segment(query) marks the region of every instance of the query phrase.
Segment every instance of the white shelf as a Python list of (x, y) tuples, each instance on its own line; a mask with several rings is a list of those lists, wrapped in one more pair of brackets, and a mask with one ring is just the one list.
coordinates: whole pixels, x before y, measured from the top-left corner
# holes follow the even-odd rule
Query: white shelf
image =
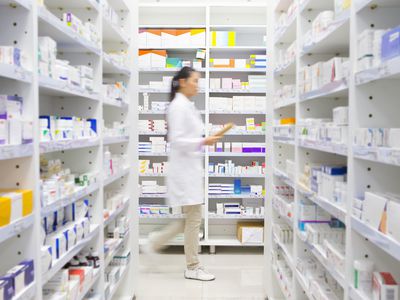
[(219, 72), (236, 73), (266, 73), (267, 69), (265, 68), (214, 68), (210, 67), (209, 70), (211, 72)]
[(90, 290), (94, 285), (95, 283), (100, 277), (101, 271), (100, 273), (100, 268), (96, 269), (94, 269), (92, 279), (90, 283), (89, 284), (85, 284), (83, 289), (81, 293), (79, 295), (77, 300), (83, 300)]
[(292, 138), (276, 136), (273, 137), (274, 142), (295, 146), (295, 140)]
[(140, 214), (140, 219), (180, 219), (184, 218), (184, 215), (182, 214), (177, 214), (179, 215), (173, 214), (166, 214), (162, 215), (158, 214), (151, 215), (151, 214), (148, 215), (144, 214)]
[[(100, 6), (97, 0), (68, 0), (67, 8), (69, 9), (74, 8), (82, 9), (84, 8), (88, 8), (92, 9), (93, 7), (98, 13), (100, 10)], [(48, 7), (54, 8), (59, 6), (60, 4), (59, 0), (46, 0), (45, 4)]]
[(165, 198), (168, 196), (165, 194), (141, 194), (140, 193), (139, 198)]
[(114, 24), (107, 18), (103, 18), (103, 44), (104, 42), (111, 43), (122, 43), (128, 45), (129, 43), (129, 38), (128, 36), (122, 28)]
[(280, 179), (288, 185), (295, 189), (296, 187), (292, 180), (291, 180), (287, 174), (277, 168), (274, 168), (274, 176), (278, 177)]
[(215, 246), (238, 246), (257, 247), (263, 247), (264, 245), (263, 243), (259, 244), (257, 243), (253, 244), (247, 243), (242, 243), (238, 240), (235, 238), (226, 237), (222, 236), (212, 236), (206, 241), (206, 245)]
[(303, 276), (296, 268), (295, 272), (297, 279), (305, 293), (309, 300), (310, 299), (314, 299), (314, 298), (311, 294)]
[(119, 136), (114, 137), (104, 137), (103, 140), (103, 144), (106, 145), (116, 144), (127, 143), (129, 142), (129, 137), (127, 136)]
[(265, 178), (266, 176), (267, 175), (259, 174), (248, 175), (240, 174), (233, 174), (235, 175), (227, 174), (210, 174), (209, 172), (208, 177), (213, 178), (213, 177), (216, 178)]
[(215, 52), (233, 52), (252, 51), (258, 51), (256, 52), (262, 51), (266, 52), (266, 46), (231, 46), (221, 47), (211, 46), (213, 47), (209, 47), (210, 51)]
[(274, 76), (276, 77), (280, 75), (286, 75), (295, 74), (296, 72), (296, 59), (294, 59), (288, 63), (287, 64), (282, 66), (278, 66), (274, 71)]
[[(165, 73), (172, 72), (174, 73), (180, 70), (182, 68), (139, 68), (139, 72), (146, 73), (156, 73), (167, 72)], [(201, 69), (196, 69), (196, 71), (201, 72), (206, 72), (206, 69), (204, 68), (199, 68)]]
[(143, 153), (139, 152), (139, 157), (167, 157), (168, 155), (168, 153)]
[(139, 133), (137, 134), (144, 136), (149, 136), (162, 135), (166, 135), (167, 133), (167, 131), (157, 131), (149, 132), (139, 131)]
[(128, 267), (123, 266), (125, 267), (120, 267), (120, 276), (119, 280), (115, 285), (111, 287), (110, 294), (109, 298), (106, 300), (110, 300), (113, 299), (114, 296), (123, 280), (125, 275), (127, 274), (128, 268)]
[(273, 233), (273, 238), (276, 244), (280, 245), (279, 246), (283, 251), (286, 257), (286, 261), (292, 270), (292, 272), (295, 268), (295, 266), (293, 256), (293, 244), (286, 244), (282, 243)]
[(351, 221), (351, 228), (357, 232), (362, 236), (366, 238), (372, 243), (396, 259), (400, 261), (400, 242), (395, 240), (366, 224), (360, 220), (352, 216)]
[(313, 192), (300, 184), (297, 185), (297, 190), (305, 197), (313, 202), (326, 211), (334, 217), (338, 219), (345, 224), (346, 224), (346, 213), (347, 215), (345, 208), (341, 207), (341, 206), (321, 197), (318, 196)]
[(1, 227), (0, 228), (0, 243), (1, 243), (19, 234), (32, 226), (34, 222), (34, 215), (32, 214), (28, 216), (27, 216), (8, 225)]
[(199, 49), (203, 49), (207, 48), (205, 46), (201, 47), (182, 47), (178, 46), (176, 47), (141, 47), (140, 50), (152, 50), (154, 49), (171, 51), (190, 52), (196, 51)]
[(332, 82), (320, 88), (320, 89), (305, 93), (300, 95), (300, 102), (306, 101), (319, 98), (328, 98), (345, 97), (348, 92), (348, 87), (347, 80), (343, 79), (338, 81)]
[(43, 155), (43, 153), (48, 153), (69, 150), (87, 148), (91, 147), (95, 147), (99, 145), (100, 143), (100, 139), (98, 138), (92, 138), (88, 139), (83, 139), (71, 140), (57, 141), (41, 142), (40, 145), (40, 151)]
[(119, 239), (118, 244), (115, 248), (108, 253), (105, 258), (105, 264), (104, 262), (105, 267), (108, 267), (112, 260), (114, 256), (121, 248), (121, 247), (124, 243), (123, 238)]
[(126, 168), (125, 168), (116, 172), (116, 173), (110, 176), (105, 177), (104, 180), (104, 186), (106, 186), (110, 184), (124, 176), (128, 175), (130, 168), (128, 167)]
[(208, 194), (208, 199), (241, 199), (245, 198), (260, 199), (264, 199), (264, 196), (260, 195), (262, 196), (247, 194), (236, 194), (216, 195), (212, 195)]
[(340, 155), (345, 156), (347, 156), (348, 153), (347, 144), (340, 144), (326, 143), (322, 143), (313, 141), (301, 140), (300, 138), (299, 142), (299, 146), (304, 148), (316, 150)]
[(48, 77), (39, 76), (39, 88), (40, 94), (58, 97), (77, 97), (91, 100), (100, 101), (100, 95), (96, 93), (92, 93), (80, 87), (72, 85), (65, 81), (53, 79)]
[[(283, 284), (281, 276), (278, 272), (277, 266), (273, 265), (271, 267), (273, 271), (274, 275), (275, 273), (276, 281), (277, 281), (282, 293), (282, 296), (283, 294), (285, 298), (283, 299), (291, 299), (291, 298), (287, 296), (285, 290), (285, 286)], [(273, 300), (275, 299), (273, 298), (267, 298)], [(292, 281), (291, 279), (290, 281)]]
[(44, 207), (41, 208), (41, 215), (44, 216), (48, 215), (48, 214), (58, 210), (69, 205), (73, 203), (94, 192), (100, 188), (100, 184), (98, 183), (94, 183), (86, 187), (84, 187), (78, 188), (75, 192), (69, 195), (63, 197), (59, 199), (54, 202), (49, 204)]
[(343, 289), (347, 289), (347, 284), (344, 275), (340, 273), (337, 269), (329, 264), (329, 262), (322, 252), (321, 251), (322, 246), (318, 245), (316, 246), (306, 242), (310, 249), (313, 254), (321, 264), (331, 275), (338, 283)]
[(349, 298), (353, 300), (370, 300), (373, 298), (371, 298), (363, 292), (356, 289), (352, 284), (349, 289)]
[(294, 41), (295, 40), (296, 32), (296, 18), (297, 14), (295, 12), (287, 23), (287, 25), (276, 30), (275, 29), (274, 36), (274, 43), (275, 45), (279, 43), (280, 42), (285, 42), (289, 43)]
[(0, 78), (6, 78), (16, 80), (21, 82), (30, 83), (32, 82), (32, 73), (20, 67), (14, 65), (4, 64), (0, 64)]
[(395, 6), (399, 6), (399, 2), (396, 0), (387, 0), (383, 1), (371, 0), (356, 0), (355, 3), (356, 12), (360, 12), (361, 11), (365, 8), (370, 6), (373, 4), (377, 4), (381, 7), (388, 7)]
[(244, 220), (264, 220), (264, 216), (262, 215), (218, 215), (214, 213), (209, 213), (208, 218), (209, 219), (217, 220), (221, 219), (223, 220), (228, 219), (232, 219), (237, 220), (235, 219)]
[(100, 48), (90, 41), (83, 39), (78, 33), (74, 31), (62, 21), (54, 15), (44, 7), (38, 7), (39, 25), (39, 36), (49, 36), (55, 40), (60, 45), (58, 50), (68, 52), (78, 52), (83, 53), (88, 51), (100, 56), (101, 52)]
[(266, 90), (261, 90), (255, 89), (251, 90), (237, 89), (211, 89), (210, 88), (209, 93), (222, 93), (227, 94), (225, 93), (243, 94), (256, 94), (254, 93), (261, 94), (265, 94), (266, 92)]
[(0, 145), (0, 161), (3, 160), (14, 159), (19, 158), (28, 157), (33, 155), (33, 144), (31, 143), (29, 144), (15, 145)]
[(106, 53), (103, 53), (103, 73), (108, 74), (122, 74), (128, 76), (132, 75), (131, 74), (131, 71), (126, 67), (124, 65), (120, 65), (112, 59), (112, 57)]
[(246, 131), (240, 132), (242, 131), (236, 131), (235, 133), (234, 129), (225, 134), (224, 136), (265, 136), (266, 134), (267, 133), (260, 131)]
[(103, 98), (103, 105), (107, 106), (111, 106), (121, 108), (125, 108), (129, 106), (129, 104), (123, 101), (114, 99)]
[(381, 147), (377, 148), (371, 147), (365, 147), (353, 146), (354, 157), (358, 159), (366, 160), (384, 164), (396, 166), (400, 166), (400, 156), (394, 156), (390, 154), (393, 152), (397, 154), (399, 151), (399, 149), (393, 148), (387, 148)]
[(139, 173), (139, 177), (147, 178), (148, 177), (166, 177), (166, 174), (158, 174), (150, 173), (146, 174), (142, 173)]
[(193, 25), (187, 24), (189, 25), (175, 24), (168, 25), (164, 24), (141, 24), (140, 23), (139, 28), (144, 29), (176, 29), (180, 28), (187, 29), (193, 29), (200, 28), (198, 29), (206, 28), (206, 26), (205, 24), (201, 25)]
[(74, 246), (66, 253), (60, 258), (55, 261), (52, 262), (52, 266), (51, 269), (43, 273), (42, 274), (42, 285), (44, 285), (62, 268), (77, 254), (99, 233), (100, 226), (98, 225), (91, 225), (91, 230), (89, 236), (84, 239), (80, 241)]
[(348, 10), (340, 14), (317, 39), (310, 44), (304, 45), (301, 51), (301, 56), (306, 55), (311, 53), (316, 54), (321, 54), (332, 53), (332, 54), (349, 52), (349, 40), (350, 28), (349, 30), (350, 11)]
[(355, 80), (357, 85), (362, 85), (374, 81), (378, 80), (395, 79), (400, 79), (400, 57), (392, 59), (387, 61), (388, 62), (381, 63), (379, 67), (363, 71), (356, 73)]
[(21, 291), (21, 292), (13, 297), (12, 296), (12, 300), (23, 300), (34, 299), (36, 291), (36, 281), (35, 281), (32, 283)]
[(224, 152), (216, 152), (212, 153), (209, 153), (209, 156), (212, 157), (265, 157), (266, 155), (266, 153), (256, 153), (258, 152), (250, 153), (242, 153)]
[(281, 102), (274, 105), (274, 109), (276, 110), (290, 106), (295, 105), (297, 100), (296, 98), (288, 98), (290, 99), (286, 99), (282, 101)]
[(104, 220), (104, 227), (108, 226), (112, 221), (116, 219), (117, 215), (118, 216), (128, 207), (130, 199), (128, 196), (124, 201), (122, 205), (117, 209), (110, 214), (108, 218)]
[(219, 115), (217, 114), (226, 115), (265, 115), (266, 113), (267, 112), (255, 111), (244, 111), (240, 112), (224, 111), (211, 111), (209, 112), (210, 116), (212, 114)]
[[(139, 93), (170, 93), (170, 88), (158, 89), (150, 88), (146, 88), (140, 87), (139, 89)], [(199, 90), (198, 93), (200, 94), (205, 93), (205, 90)]]

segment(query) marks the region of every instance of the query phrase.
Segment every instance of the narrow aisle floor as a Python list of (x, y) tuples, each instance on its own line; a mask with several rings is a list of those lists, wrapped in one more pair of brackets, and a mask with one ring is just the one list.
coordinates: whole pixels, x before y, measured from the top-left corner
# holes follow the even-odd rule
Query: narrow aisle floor
[(202, 264), (205, 268), (216, 276), (216, 280), (211, 282), (203, 282), (185, 279), (183, 276), (184, 264), (184, 256), (181, 250), (174, 249), (158, 255), (155, 260), (157, 267), (153, 267), (149, 266), (144, 262), (145, 256), (141, 255), (140, 260), (141, 263), (138, 288), (136, 300), (196, 300), (200, 299), (215, 300), (235, 299), (239, 300), (259, 300), (264, 299), (263, 274), (263, 266), (264, 264), (262, 252), (256, 249), (236, 250), (221, 249), (217, 247), (217, 254), (213, 255), (208, 254), (208, 249), (200, 257)]

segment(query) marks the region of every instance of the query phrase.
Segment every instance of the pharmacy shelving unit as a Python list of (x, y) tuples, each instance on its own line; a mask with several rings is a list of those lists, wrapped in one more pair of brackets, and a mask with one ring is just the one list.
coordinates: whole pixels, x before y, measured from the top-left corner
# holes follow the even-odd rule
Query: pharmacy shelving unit
[[(332, 24), (310, 44), (304, 46), (306, 32), (310, 29), (311, 23), (320, 12), (326, 10), (334, 10), (334, 1), (296, 0), (275, 0), (269, 8), (268, 39), (268, 51), (275, 65), (267, 77), (270, 81), (268, 87), (272, 89), (271, 97), (284, 85), (290, 84), (295, 86), (295, 94), (285, 98), (278, 102), (268, 99), (269, 114), (275, 119), (293, 117), (297, 120), (308, 118), (332, 118), (332, 109), (339, 106), (349, 106), (349, 125), (348, 142), (342, 145), (321, 144), (301, 139), (297, 128), (294, 138), (290, 140), (273, 136), (273, 124), (267, 129), (267, 144), (272, 151), (267, 159), (267, 165), (272, 165), (272, 169), (267, 169), (267, 190), (271, 191), (267, 196), (267, 238), (266, 242), (267, 288), (268, 299), (315, 299), (304, 275), (296, 268), (300, 263), (310, 257), (319, 262), (323, 270), (333, 278), (341, 288), (342, 294), (337, 299), (370, 299), (371, 295), (363, 294), (353, 287), (354, 277), (353, 260), (366, 259), (373, 261), (377, 270), (390, 272), (399, 280), (399, 251), (400, 243), (379, 232), (352, 215), (352, 207), (353, 199), (362, 196), (366, 191), (399, 193), (399, 188), (396, 179), (399, 175), (398, 164), (380, 160), (374, 149), (361, 149), (353, 146), (353, 139), (356, 129), (371, 127), (397, 128), (399, 124), (396, 114), (400, 107), (396, 97), (399, 92), (398, 84), (399, 72), (398, 58), (378, 68), (357, 73), (357, 38), (364, 29), (387, 29), (396, 26), (400, 23), (399, 13), (400, 5), (399, 1), (351, 1), (351, 7), (337, 16)], [(337, 266), (330, 264), (324, 256), (319, 245), (308, 243), (298, 228), (299, 203), (305, 201), (309, 201), (345, 224), (345, 271), (339, 271)], [(332, 200), (319, 197), (298, 182), (305, 165), (320, 163), (347, 165), (347, 200), (344, 206), (340, 206)], [(332, 83), (312, 92), (301, 94), (300, 88), (301, 80), (299, 73), (302, 68), (320, 61), (326, 61), (336, 56), (350, 57), (350, 76), (344, 80)], [(289, 185), (294, 192), (292, 216), (284, 215), (275, 203), (289, 203), (288, 199), (283, 199), (273, 187), (277, 185)], [(285, 68), (276, 65), (276, 52), (296, 40), (296, 61)], [(294, 237), (293, 244), (283, 244), (273, 234), (272, 229), (275, 224), (287, 224), (293, 228)], [(293, 276), (289, 279), (291, 292), (289, 297), (281, 277), (275, 277), (276, 257), (285, 261)], [(270, 20), (277, 20), (282, 12), (286, 12), (293, 1), (297, 6), (295, 13), (287, 20), (286, 25), (276, 29)], [(286, 163), (288, 159), (293, 162), (288, 173)]]
[[(64, 1), (45, 0), (41, 6), (37, 1), (15, 0), (0, 1), (1, 24), (4, 29), (0, 35), (0, 44), (6, 46), (15, 46), (20, 48), (26, 53), (29, 71), (8, 65), (0, 65), (0, 83), (2, 94), (23, 96), (24, 100), (23, 109), (25, 117), (33, 120), (34, 137), (32, 144), (17, 146), (0, 146), (0, 168), (4, 171), (0, 179), (2, 188), (18, 188), (34, 190), (34, 210), (32, 215), (10, 225), (0, 228), (0, 251), (7, 259), (3, 259), (0, 265), (1, 275), (24, 259), (33, 259), (35, 267), (35, 281), (22, 292), (13, 299), (43, 299), (42, 287), (47, 282), (78, 253), (85, 248), (99, 253), (101, 267), (94, 273), (92, 281), (87, 283), (80, 294), (79, 299), (83, 299), (89, 295), (99, 295), (101, 299), (132, 299), (136, 288), (137, 244), (136, 207), (134, 186), (135, 134), (119, 138), (104, 137), (102, 133), (102, 121), (126, 123), (134, 119), (136, 103), (135, 90), (134, 56), (129, 57), (127, 65), (119, 66), (109, 59), (107, 52), (125, 50), (129, 53), (134, 53), (134, 31), (130, 30), (137, 17), (137, 8), (135, 2), (123, 0), (108, 0), (109, 5), (117, 12), (121, 26), (114, 26), (106, 16), (103, 6), (94, 0)], [(41, 252), (42, 242), (41, 235), (42, 217), (83, 198), (90, 201), (91, 233), (59, 259), (53, 262), (51, 269), (42, 272)], [(38, 36), (49, 36), (57, 42), (58, 49), (57, 58), (69, 60), (73, 64), (91, 66), (94, 70), (95, 92), (91, 93), (81, 89), (38, 75)], [(41, 206), (40, 157), (51, 159), (60, 159), (66, 168), (70, 168), (74, 172), (83, 172), (98, 171), (99, 175), (96, 182), (46, 206)], [(106, 296), (104, 244), (108, 224), (120, 215), (129, 216), (129, 230), (123, 247), (131, 249), (131, 262), (123, 271), (117, 284), (109, 289), (110, 293)], [(39, 142), (39, 115), (75, 116), (98, 119), (98, 138), (75, 141), (49, 142)], [(98, 46), (86, 40), (62, 22), (60, 18), (64, 12), (71, 12), (81, 19), (92, 23), (100, 34), (101, 42)], [(103, 154), (105, 145), (117, 154), (128, 154), (130, 163), (125, 169), (116, 173), (111, 179), (103, 176)], [(104, 98), (100, 92), (102, 83), (124, 79), (128, 90), (128, 97), (125, 104)], [(116, 189), (125, 196), (124, 205), (114, 212), (107, 221), (103, 219), (106, 192), (110, 189)]]
[[(267, 74), (265, 69), (234, 69), (214, 68), (210, 67), (209, 58), (248, 58), (250, 54), (266, 54), (266, 47), (263, 38), (266, 34), (266, 5), (264, 1), (253, 0), (249, 1), (205, 1), (201, 2), (179, 1), (143, 1), (139, 2), (139, 29), (156, 28), (206, 28), (206, 43), (203, 48), (206, 52), (206, 58), (200, 71), (201, 77), (206, 79), (205, 90), (195, 97), (194, 101), (197, 108), (201, 110), (204, 123), (223, 124), (231, 121), (243, 126), (246, 117), (254, 116), (257, 122), (265, 121), (265, 112), (254, 112), (238, 113), (209, 111), (209, 97), (231, 97), (235, 95), (251, 95), (266, 96), (266, 90), (243, 91), (235, 90), (211, 90), (209, 86), (209, 78), (233, 77), (247, 82), (247, 76), (252, 74), (257, 75)], [(232, 183), (235, 177), (209, 176), (205, 172), (205, 201), (202, 225), (203, 234), (200, 246), (210, 246), (210, 251), (214, 254), (216, 246), (255, 246), (247, 244), (241, 244), (236, 237), (236, 225), (238, 221), (264, 221), (264, 216), (239, 217), (215, 216), (216, 202), (240, 202), (243, 196), (222, 197), (216, 198), (208, 197), (208, 183)], [(265, 153), (209, 153), (207, 148), (204, 155), (204, 166), (207, 171), (209, 162), (223, 162), (230, 159), (236, 164), (241, 165), (256, 161), (263, 163), (265, 159)], [(164, 216), (140, 217), (140, 243), (145, 243), (149, 232), (156, 230), (172, 220), (183, 216)], [(238, 45), (234, 47), (212, 47), (208, 37), (212, 30), (232, 30), (237, 32)], [(172, 76), (178, 69), (174, 68), (170, 69), (162, 68), (154, 69), (139, 69), (139, 84), (148, 85), (150, 81), (160, 81), (163, 76)], [(249, 133), (226, 135), (223, 141), (232, 142), (265, 142), (265, 134), (256, 135)], [(162, 48), (167, 50), (170, 57), (178, 57), (190, 60), (194, 60), (197, 48)], [(142, 195), (139, 199), (139, 204), (166, 204), (164, 195)], [(160, 154), (139, 154), (139, 159), (150, 159), (151, 163), (168, 161), (165, 153)], [(165, 119), (165, 113), (149, 111), (143, 111), (139, 113), (139, 119)], [(244, 184), (257, 184), (265, 186), (265, 176), (249, 176), (240, 178)], [(150, 101), (168, 101), (168, 90), (163, 90), (158, 93), (149, 94)], [(165, 185), (165, 178), (161, 176), (139, 176), (139, 184), (144, 180), (157, 180), (159, 185)], [(144, 134), (139, 134), (139, 141), (148, 141), (148, 136)], [(143, 92), (139, 91), (139, 105), (143, 105)], [(182, 245), (182, 240), (171, 241), (171, 245)], [(263, 196), (260, 200), (264, 206)]]

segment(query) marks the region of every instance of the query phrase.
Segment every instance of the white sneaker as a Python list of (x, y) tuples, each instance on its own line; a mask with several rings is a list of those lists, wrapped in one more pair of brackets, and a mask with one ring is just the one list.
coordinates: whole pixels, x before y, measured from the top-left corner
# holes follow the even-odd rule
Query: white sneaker
[(186, 269), (184, 273), (185, 278), (188, 279), (203, 281), (211, 281), (215, 280), (215, 276), (212, 274), (206, 271), (205, 271), (203, 267), (199, 267), (193, 270)]

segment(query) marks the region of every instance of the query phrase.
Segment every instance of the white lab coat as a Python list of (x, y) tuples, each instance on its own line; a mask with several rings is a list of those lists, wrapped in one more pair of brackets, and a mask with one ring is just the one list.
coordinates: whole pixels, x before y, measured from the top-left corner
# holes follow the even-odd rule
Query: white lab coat
[(171, 207), (200, 204), (204, 203), (204, 172), (202, 154), (202, 147), (204, 127), (200, 112), (195, 108), (194, 103), (181, 93), (177, 93), (175, 98), (169, 106), (167, 115), (168, 129), (168, 140), (170, 144), (170, 150), (167, 174), (167, 178), (168, 200)]

